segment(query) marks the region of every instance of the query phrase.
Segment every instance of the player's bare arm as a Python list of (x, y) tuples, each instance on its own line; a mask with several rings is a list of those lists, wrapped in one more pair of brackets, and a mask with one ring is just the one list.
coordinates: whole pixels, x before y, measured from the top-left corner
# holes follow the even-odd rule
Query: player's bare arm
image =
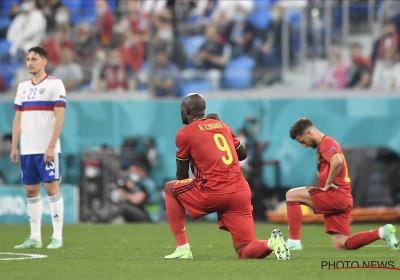
[(18, 142), (20, 137), (21, 129), (21, 113), (20, 111), (16, 111), (16, 112), (13, 123), (12, 134), (12, 148), (10, 157), (13, 164), (18, 165), (18, 159), (19, 155), (18, 148)]
[(46, 164), (47, 164), (54, 160), (54, 149), (56, 145), (57, 141), (60, 136), (64, 122), (64, 107), (54, 107), (55, 121), (53, 129), (53, 133), (47, 148), (44, 155), (44, 160)]
[(185, 161), (178, 159), (176, 159), (177, 168), (176, 175), (176, 179), (179, 180), (183, 180), (189, 178), (189, 160), (185, 160)]
[(236, 151), (239, 161), (242, 161), (246, 159), (247, 157), (247, 150), (244, 144), (242, 143), (240, 143), (240, 146), (236, 148)]
[(324, 188), (322, 188), (323, 191), (327, 191), (332, 188), (339, 188), (333, 182), (334, 180), (338, 175), (342, 166), (343, 160), (340, 154), (335, 154), (331, 157), (330, 162), (330, 167), (328, 177), (326, 181), (326, 184)]

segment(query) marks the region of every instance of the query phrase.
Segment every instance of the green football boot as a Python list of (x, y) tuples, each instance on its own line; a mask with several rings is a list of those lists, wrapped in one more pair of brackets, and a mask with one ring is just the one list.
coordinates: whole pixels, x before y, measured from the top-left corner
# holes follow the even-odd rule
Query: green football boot
[(47, 249), (58, 249), (62, 247), (63, 245), (62, 241), (58, 240), (59, 239), (52, 238), (52, 242), (47, 246)]
[(173, 254), (171, 254), (164, 257), (166, 259), (193, 259), (193, 256), (189, 246), (187, 246), (181, 249), (177, 248), (176, 249)]
[(38, 241), (28, 238), (22, 244), (14, 246), (14, 249), (38, 249), (42, 248), (42, 242), (40, 241)]

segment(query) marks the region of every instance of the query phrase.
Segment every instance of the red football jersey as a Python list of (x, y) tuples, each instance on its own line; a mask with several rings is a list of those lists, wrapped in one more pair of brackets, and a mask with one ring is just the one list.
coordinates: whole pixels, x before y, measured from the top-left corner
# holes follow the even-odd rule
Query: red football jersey
[(190, 161), (191, 168), (195, 181), (197, 181), (204, 192), (211, 192), (221, 194), (231, 193), (244, 190), (249, 190), (249, 186), (242, 173), (236, 150), (242, 145), (228, 126), (220, 121), (212, 119), (203, 118), (196, 120), (177, 131), (176, 140), (176, 159), (184, 161)]
[(342, 156), (343, 160), (341, 168), (339, 172), (333, 183), (338, 186), (340, 191), (348, 193), (351, 193), (350, 180), (351, 182), (348, 172), (346, 161), (341, 149), (337, 142), (332, 138), (328, 136), (324, 136), (319, 145), (317, 149), (316, 157), (318, 172), (318, 179), (320, 187), (322, 188), (325, 186), (328, 176), (330, 168), (330, 164), (331, 160), (334, 156)]

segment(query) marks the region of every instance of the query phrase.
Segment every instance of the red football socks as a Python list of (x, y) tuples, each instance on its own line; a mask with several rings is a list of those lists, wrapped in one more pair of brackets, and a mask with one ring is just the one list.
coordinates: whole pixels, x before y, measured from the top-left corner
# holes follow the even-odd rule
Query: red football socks
[(260, 259), (264, 258), (270, 254), (273, 251), (268, 248), (267, 243), (269, 241), (263, 240), (253, 240), (253, 241), (238, 250), (237, 253), (238, 257), (242, 259)]
[(166, 215), (171, 229), (176, 240), (176, 245), (179, 246), (184, 245), (188, 243), (186, 235), (185, 226), (185, 219), (186, 213), (184, 208), (182, 204), (178, 200), (174, 198), (168, 193), (165, 194), (166, 211)]
[(293, 240), (300, 240), (300, 231), (302, 220), (302, 212), (301, 208), (300, 203), (292, 201), (288, 201), (286, 202), (287, 208), (287, 216), (289, 231), (289, 238)]
[(348, 238), (345, 244), (345, 249), (348, 250), (354, 250), (360, 248), (373, 242), (379, 239), (380, 239), (379, 234), (379, 230), (377, 229), (373, 230), (364, 232), (360, 232), (353, 235)]

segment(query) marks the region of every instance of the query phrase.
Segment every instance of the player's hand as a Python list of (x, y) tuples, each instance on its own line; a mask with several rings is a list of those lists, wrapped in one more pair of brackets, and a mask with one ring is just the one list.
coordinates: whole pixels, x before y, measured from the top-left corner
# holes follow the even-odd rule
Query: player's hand
[(19, 159), (18, 160), (19, 156), (19, 152), (18, 149), (12, 149), (10, 157), (11, 160), (14, 165), (18, 165)]
[(53, 161), (54, 159), (54, 148), (47, 148), (44, 155), (44, 161), (46, 165)]
[(332, 188), (335, 189), (340, 188), (333, 183), (329, 184), (328, 184), (323, 188), (321, 189), (326, 192), (327, 191)]

